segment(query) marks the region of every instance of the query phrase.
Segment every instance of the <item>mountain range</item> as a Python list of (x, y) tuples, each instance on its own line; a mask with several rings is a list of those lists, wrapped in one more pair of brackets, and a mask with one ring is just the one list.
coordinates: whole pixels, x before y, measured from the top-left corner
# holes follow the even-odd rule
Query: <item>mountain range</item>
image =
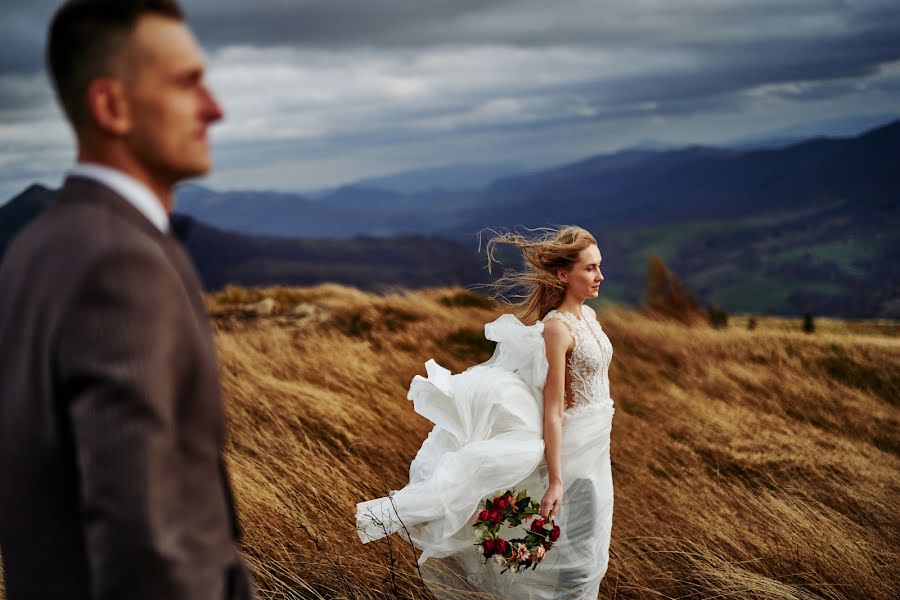
[[(481, 281), (484, 277), (476, 250), (475, 234), (483, 228), (537, 227), (567, 223), (583, 225), (597, 237), (605, 267), (601, 296), (631, 304), (641, 302), (648, 256), (656, 253), (703, 300), (728, 310), (790, 314), (813, 313), (852, 317), (900, 317), (900, 168), (900, 120), (851, 137), (809, 139), (782, 147), (752, 148), (691, 147), (626, 151), (595, 156), (558, 167), (500, 178), (475, 189), (463, 181), (447, 184), (452, 169), (432, 173), (444, 178), (444, 186), (425, 187), (409, 175), (381, 181), (395, 189), (377, 188), (377, 180), (342, 187), (312, 197), (299, 194), (257, 191), (217, 191), (188, 183), (177, 190), (177, 210), (194, 221), (194, 237), (187, 241), (208, 286), (217, 287), (227, 281), (246, 284), (299, 283), (333, 280), (375, 288), (389, 284), (413, 286)], [(47, 194), (33, 188), (0, 209), (3, 236), (26, 205)], [(371, 264), (355, 260), (383, 256), (380, 281), (351, 274), (372, 269)], [(347, 250), (346, 269), (327, 260), (338, 257)]]

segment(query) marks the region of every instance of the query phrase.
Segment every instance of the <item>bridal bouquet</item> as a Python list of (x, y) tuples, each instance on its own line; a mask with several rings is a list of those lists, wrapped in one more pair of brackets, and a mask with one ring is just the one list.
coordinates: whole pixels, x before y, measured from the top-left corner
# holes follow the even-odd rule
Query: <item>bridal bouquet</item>
[(510, 570), (517, 572), (523, 569), (534, 568), (541, 562), (559, 537), (560, 529), (553, 520), (535, 519), (525, 533), (525, 537), (506, 540), (500, 536), (500, 528), (505, 522), (512, 528), (540, 514), (540, 504), (528, 497), (526, 491), (509, 490), (504, 493), (491, 499), (485, 499), (473, 525), (478, 530), (476, 546), (485, 559), (485, 565), (492, 556), (499, 564), (504, 566), (503, 572)]

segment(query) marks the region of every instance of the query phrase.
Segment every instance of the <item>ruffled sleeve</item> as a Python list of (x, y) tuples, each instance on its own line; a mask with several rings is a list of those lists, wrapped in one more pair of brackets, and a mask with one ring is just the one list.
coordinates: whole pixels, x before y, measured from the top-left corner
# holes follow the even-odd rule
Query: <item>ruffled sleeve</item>
[(542, 390), (547, 377), (548, 365), (543, 335), (544, 323), (539, 321), (528, 327), (512, 314), (505, 314), (492, 322), (485, 324), (485, 338), (498, 343), (492, 358), (480, 366), (493, 366), (516, 372), (527, 384)]

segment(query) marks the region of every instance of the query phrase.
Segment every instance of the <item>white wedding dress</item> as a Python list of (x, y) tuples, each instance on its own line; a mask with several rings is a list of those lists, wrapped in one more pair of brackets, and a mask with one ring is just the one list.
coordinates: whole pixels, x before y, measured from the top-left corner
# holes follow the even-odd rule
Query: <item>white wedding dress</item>
[[(601, 579), (607, 570), (613, 510), (613, 488), (610, 460), (610, 434), (614, 409), (609, 387), (608, 370), (613, 354), (612, 344), (590, 311), (583, 308), (581, 318), (553, 310), (533, 326), (526, 326), (509, 313), (485, 325), (485, 337), (498, 343), (492, 358), (455, 376), (432, 360), (426, 362), (427, 378), (416, 375), (407, 394), (417, 412), (436, 424), (410, 466), (410, 483), (390, 496), (360, 503), (357, 507), (357, 529), (363, 544), (400, 531), (420, 550), (419, 564), (425, 582), (436, 598), (597, 599)], [(562, 531), (559, 539), (536, 570), (500, 573), (502, 567), (490, 560), (486, 565), (477, 550), (473, 518), (482, 499), (510, 489), (524, 489), (539, 502), (548, 486), (542, 431), (542, 392), (548, 368), (542, 332), (546, 319), (561, 319), (569, 328), (576, 343), (567, 361), (569, 404), (564, 414), (561, 461), (564, 492), (556, 521)], [(502, 531), (505, 538), (523, 537), (521, 527)]]

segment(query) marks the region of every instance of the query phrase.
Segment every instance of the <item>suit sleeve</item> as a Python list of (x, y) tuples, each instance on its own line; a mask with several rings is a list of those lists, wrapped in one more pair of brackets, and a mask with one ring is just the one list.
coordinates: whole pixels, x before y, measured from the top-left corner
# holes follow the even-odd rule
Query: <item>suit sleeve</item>
[(184, 336), (184, 294), (177, 276), (161, 254), (134, 251), (102, 257), (84, 280), (63, 322), (58, 342), (58, 370), (72, 430), (79, 476), (83, 528), (94, 597), (101, 599), (124, 598), (197, 598), (196, 590), (205, 589), (204, 597), (222, 585), (196, 563), (184, 541), (184, 520), (180, 514), (177, 441), (178, 386), (186, 368)]

